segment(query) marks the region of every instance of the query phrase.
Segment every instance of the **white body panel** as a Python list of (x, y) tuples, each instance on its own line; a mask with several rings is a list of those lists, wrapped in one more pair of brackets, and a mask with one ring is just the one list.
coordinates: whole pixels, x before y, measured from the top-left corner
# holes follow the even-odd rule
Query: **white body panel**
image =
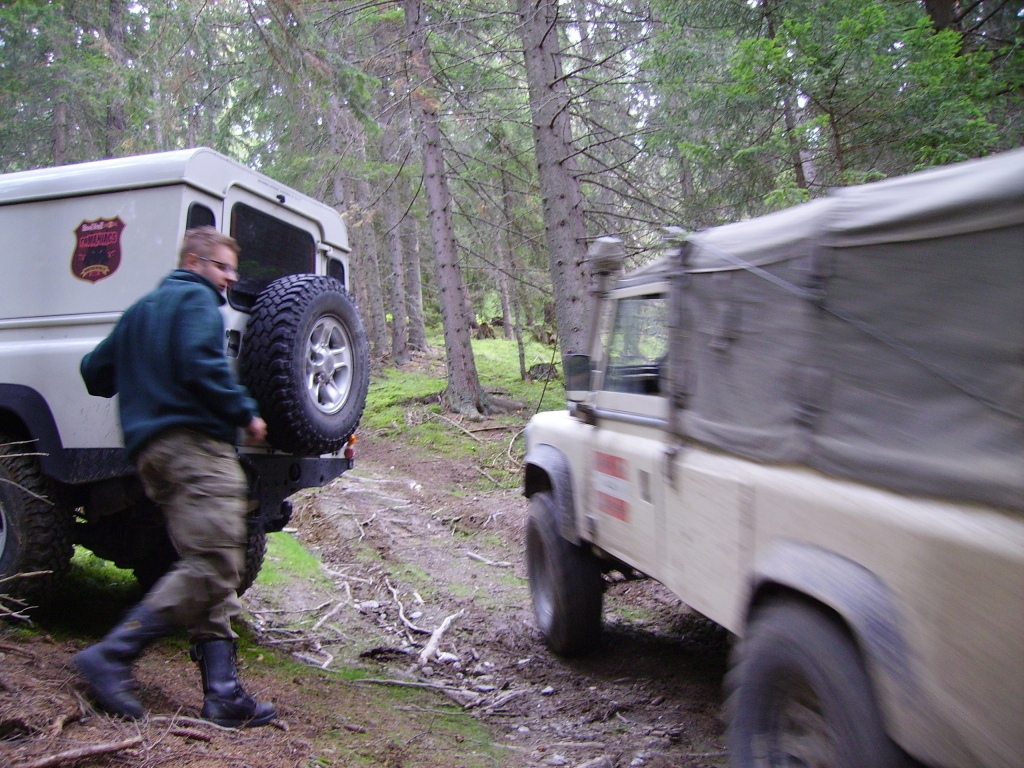
[[(214, 212), (217, 228), (229, 234), (232, 206), (239, 201), (308, 232), (316, 246), (315, 272), (326, 274), (326, 253), (342, 261), (347, 272), (348, 239), (343, 219), (332, 209), (208, 149), (197, 149), (0, 175), (0, 353), (0, 383), (25, 386), (40, 394), (50, 407), (63, 448), (117, 448), (122, 444), (115, 400), (89, 397), (79, 374), (80, 359), (110, 332), (122, 312), (175, 268), (191, 205), (200, 204)], [(77, 242), (76, 229), (84, 222), (118, 219), (124, 224), (120, 237), (120, 263), (108, 277), (94, 281), (79, 278), (71, 269)], [(223, 310), (227, 331), (244, 332), (248, 314), (226, 305)]]

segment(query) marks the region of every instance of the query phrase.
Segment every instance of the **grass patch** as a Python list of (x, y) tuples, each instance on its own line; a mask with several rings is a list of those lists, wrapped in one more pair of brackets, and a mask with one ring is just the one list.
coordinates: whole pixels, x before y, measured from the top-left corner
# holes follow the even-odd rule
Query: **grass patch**
[[(505, 399), (523, 403), (519, 412), (491, 415), (482, 431), (466, 434), (482, 425), (444, 411), (436, 398), (446, 387), (443, 358), (436, 352), (426, 365), (410, 364), (401, 369), (389, 368), (376, 375), (371, 382), (361, 428), (364, 433), (400, 438), (411, 449), (449, 458), (470, 458), (491, 477), (482, 476), (469, 488), (470, 492), (514, 487), (519, 481), (522, 440), (514, 445), (509, 459), (509, 443), (535, 411), (565, 408), (565, 395), (562, 381), (525, 381), (521, 379), (517, 347), (514, 341), (502, 339), (473, 340), (474, 356), (481, 385), (485, 390)], [(526, 345), (525, 362), (527, 369), (538, 363), (549, 364), (552, 360), (552, 349), (531, 341)], [(441, 349), (441, 339), (437, 337), (430, 341)], [(561, 364), (556, 355), (555, 366)]]
[(50, 597), (38, 608), (32, 612), (32, 619), (48, 632), (60, 638), (85, 636), (93, 639), (104, 635), (143, 594), (131, 571), (118, 568), (108, 561), (101, 559), (82, 547), (76, 547), (72, 558), (70, 571)]
[(320, 560), (289, 533), (280, 532), (267, 535), (267, 551), (263, 566), (257, 579), (258, 583), (265, 586), (276, 586), (295, 579), (303, 579), (315, 587), (319, 586), (328, 589), (333, 589), (333, 584), (323, 572)]

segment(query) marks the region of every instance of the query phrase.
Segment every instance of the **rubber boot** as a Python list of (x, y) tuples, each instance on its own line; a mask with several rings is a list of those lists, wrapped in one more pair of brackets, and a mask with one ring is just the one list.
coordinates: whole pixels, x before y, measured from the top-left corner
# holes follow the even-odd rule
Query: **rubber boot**
[(132, 720), (140, 719), (145, 713), (140, 703), (128, 690), (135, 686), (131, 674), (131, 665), (151, 642), (173, 632), (175, 625), (165, 620), (156, 612), (142, 604), (138, 604), (98, 643), (87, 648), (73, 656), (71, 661), (84, 679), (95, 702), (105, 711)]
[(191, 647), (191, 658), (198, 663), (202, 676), (204, 699), (201, 717), (224, 727), (252, 727), (265, 725), (277, 717), (276, 709), (269, 702), (258, 702), (243, 689), (238, 679), (236, 660), (236, 645), (233, 639), (213, 639), (199, 642)]

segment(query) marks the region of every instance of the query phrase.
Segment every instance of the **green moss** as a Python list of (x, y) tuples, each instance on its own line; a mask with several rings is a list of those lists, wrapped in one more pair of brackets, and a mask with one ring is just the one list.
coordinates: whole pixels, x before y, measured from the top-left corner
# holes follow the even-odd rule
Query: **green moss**
[(266, 586), (278, 585), (289, 579), (299, 578), (307, 581), (314, 585), (332, 589), (333, 585), (323, 572), (320, 561), (316, 556), (306, 549), (289, 533), (282, 532), (267, 535), (267, 551), (263, 566), (257, 580), (259, 584)]

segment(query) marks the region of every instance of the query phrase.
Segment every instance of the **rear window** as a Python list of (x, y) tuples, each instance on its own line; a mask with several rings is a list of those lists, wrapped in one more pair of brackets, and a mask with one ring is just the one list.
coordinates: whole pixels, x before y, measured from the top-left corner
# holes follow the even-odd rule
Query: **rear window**
[(286, 275), (310, 273), (315, 272), (315, 240), (309, 232), (242, 203), (236, 203), (231, 210), (231, 236), (235, 238), (241, 249), (239, 261), (239, 281), (229, 290), (228, 298), (232, 306), (241, 310), (251, 310), (259, 293), (271, 282)]

